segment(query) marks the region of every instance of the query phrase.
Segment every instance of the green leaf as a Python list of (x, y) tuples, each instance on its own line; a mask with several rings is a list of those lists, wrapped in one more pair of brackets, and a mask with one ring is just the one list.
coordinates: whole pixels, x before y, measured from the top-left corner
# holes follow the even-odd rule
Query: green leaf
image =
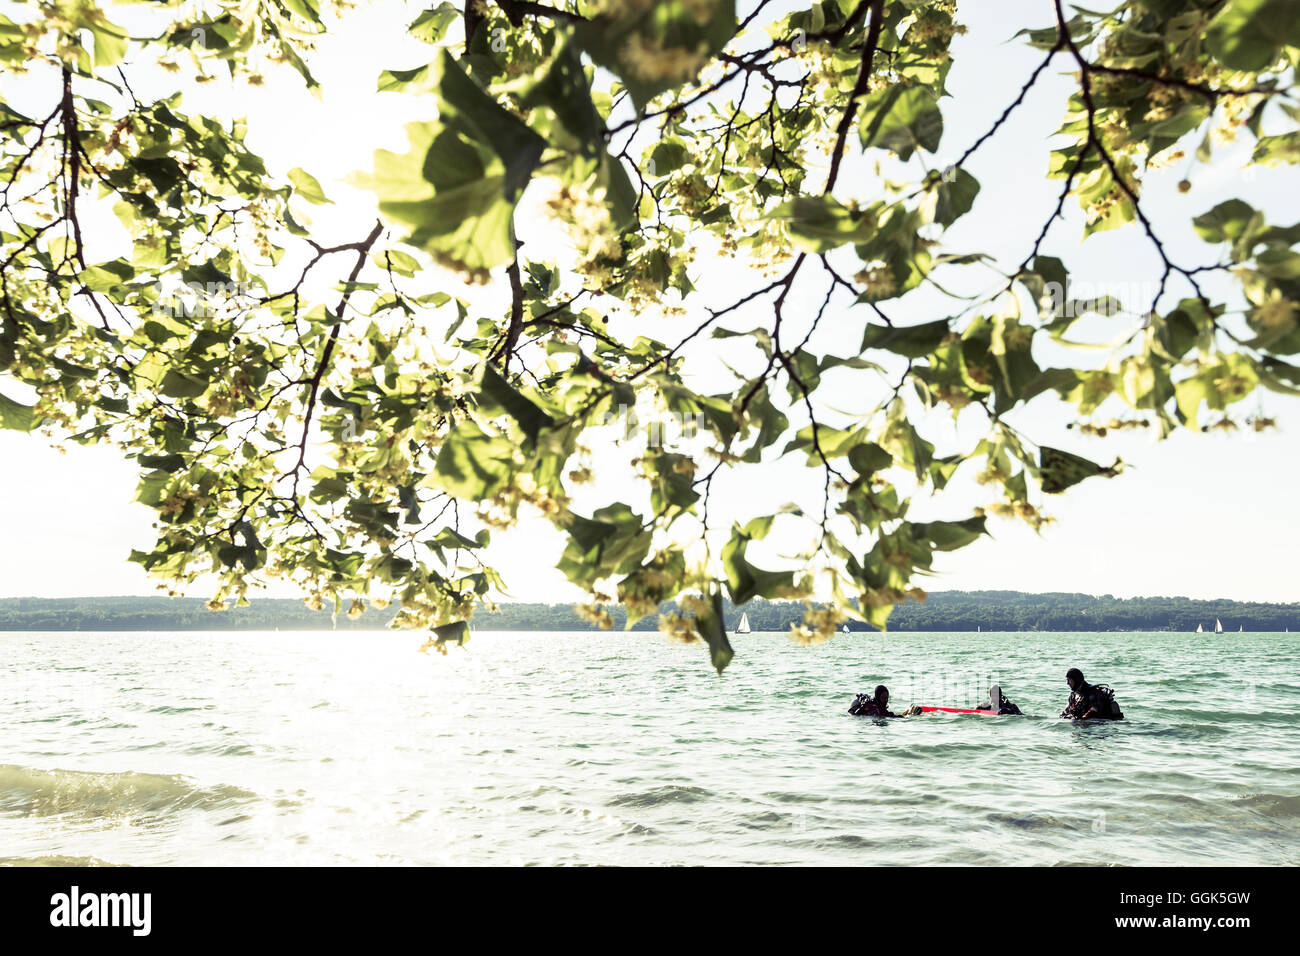
[(1200, 334), (1200, 329), (1192, 316), (1179, 307), (1173, 311), (1156, 325), (1160, 345), (1173, 360), (1181, 360), (1194, 345)]
[(982, 515), (960, 521), (940, 521), (913, 524), (912, 529), (915, 536), (928, 542), (934, 550), (946, 551), (957, 550), (970, 544), (986, 533), (986, 518)]
[[(761, 461), (763, 450), (771, 446), (785, 434), (789, 426), (788, 418), (772, 402), (768, 388), (765, 383), (753, 394), (747, 411), (748, 421), (747, 434), (753, 431), (752, 424), (757, 422), (758, 428), (753, 442), (741, 457), (745, 462), (754, 463)], [(711, 414), (709, 408), (704, 408), (707, 417)]]
[(848, 454), (849, 463), (858, 474), (865, 477), (872, 475), (885, 468), (892, 466), (893, 458), (890, 453), (874, 442), (865, 442), (852, 448)]
[(651, 161), (653, 165), (651, 172), (653, 176), (662, 176), (675, 171), (692, 161), (691, 154), (683, 142), (675, 137), (670, 137), (657, 143), (651, 154)]
[(428, 65), (408, 70), (385, 70), (380, 72), (376, 92), (411, 92), (424, 93), (429, 91), (431, 87), (431, 69)]
[(434, 644), (443, 645), (450, 643), (462, 645), (469, 639), (469, 627), (468, 622), (464, 620), (432, 628)]
[(756, 596), (771, 598), (792, 596), (794, 585), (794, 571), (777, 572), (761, 570), (748, 562), (745, 553), (749, 541), (764, 537), (770, 522), (770, 516), (767, 522), (757, 519), (743, 529), (738, 525), (733, 526), (732, 535), (722, 553), (722, 563), (727, 575), (730, 594), (734, 604), (741, 605)]
[(1059, 449), (1041, 446), (1039, 460), (1040, 478), (1043, 491), (1049, 494), (1059, 494), (1067, 488), (1089, 477), (1098, 476), (1113, 477), (1118, 474), (1120, 464), (1118, 460), (1110, 467), (1101, 466), (1087, 459)]
[(431, 483), (457, 497), (472, 500), (491, 498), (508, 484), (513, 468), (514, 445), (504, 436), (485, 434), (473, 421), (465, 421), (456, 426), (444, 441), (437, 458), (433, 475), (428, 479)]
[(1231, 70), (1260, 71), (1276, 60), (1284, 45), (1300, 45), (1300, 13), (1294, 0), (1232, 0), (1221, 8), (1205, 32), (1204, 40), (1207, 50)]
[(942, 177), (928, 194), (933, 204), (932, 217), (934, 221), (946, 227), (971, 210), (981, 186), (974, 176), (959, 168), (949, 177)]
[(106, 67), (113, 66), (121, 62), (125, 56), (128, 38), (126, 33), (101, 18), (91, 29), (94, 40), (94, 53), (93, 62), (96, 67)]
[(118, 289), (135, 275), (135, 269), (131, 264), (122, 260), (117, 260), (91, 266), (83, 271), (79, 277), (86, 287), (93, 291), (106, 293)]
[(895, 85), (878, 91), (863, 100), (860, 133), (863, 148), (884, 148), (894, 152), (905, 162), (918, 147), (930, 152), (937, 151), (943, 128), (942, 114), (933, 94), (923, 86), (902, 87)]
[(783, 203), (770, 213), (767, 218), (785, 220), (794, 243), (811, 252), (822, 253), (846, 244), (867, 242), (876, 232), (875, 220), (868, 212), (845, 207), (831, 196), (803, 196)]
[(185, 460), (183, 456), (178, 454), (169, 454), (167, 455), (140, 455), (137, 459), (143, 467), (174, 473), (184, 467)]
[(588, 587), (600, 579), (615, 574), (631, 573), (644, 561), (651, 544), (651, 531), (645, 527), (641, 518), (621, 501), (595, 511), (590, 519), (575, 514), (570, 516), (566, 528), (570, 539), (557, 566), (572, 582)]
[(435, 64), (434, 85), (440, 114), (437, 123), (408, 125), (412, 148), (406, 155), (377, 150), (373, 175), (353, 177), (355, 182), (376, 192), (381, 212), (413, 229), (407, 241), (436, 254), (444, 263), (476, 274), (511, 261), (516, 253), (512, 220), (515, 206), (538, 163), (546, 142), (473, 82), (445, 49)]
[(861, 608), (862, 615), (869, 624), (882, 632), (886, 630), (887, 621), (896, 605), (891, 604), (877, 604), (873, 603)]
[[(575, 36), (593, 60), (619, 77), (630, 94), (639, 113), (656, 95), (697, 77), (702, 67), (725, 46), (735, 33), (737, 26), (734, 0), (715, 0), (705, 5), (685, 0), (658, 0), (645, 4), (611, 4), (605, 13), (577, 25)], [(678, 73), (660, 68), (664, 62), (684, 61)]]
[(589, 81), (576, 43), (564, 42), (554, 56), (550, 66), (539, 80), (522, 95), (521, 104), (526, 108), (544, 105), (552, 110), (563, 128), (560, 132), (568, 134), (568, 140), (557, 145), (577, 150), (589, 157), (604, 153), (604, 121), (594, 105)]
[(709, 598), (709, 611), (695, 615), (694, 623), (696, 632), (705, 642), (709, 649), (711, 662), (715, 668), (716, 672), (720, 675), (734, 657), (734, 652), (729, 642), (724, 619), (721, 593), (715, 590)]
[(35, 428), (37, 423), (33, 406), (28, 406), (15, 401), (0, 393), (0, 428), (28, 432)]
[(1072, 369), (1056, 368), (1044, 369), (1020, 390), (1021, 400), (1028, 401), (1048, 390), (1054, 390), (1063, 397), (1079, 385), (1079, 374)]
[[(1053, 26), (1039, 29), (1025, 28), (1014, 34), (1015, 37), (1026, 36), (1030, 46), (1045, 50), (1051, 49), (1059, 43), (1059, 31), (1057, 26)], [(1084, 36), (1087, 31), (1087, 22), (1078, 13), (1065, 24), (1071, 37), (1077, 40)]]
[(1208, 212), (1193, 218), (1192, 222), (1196, 231), (1204, 241), (1209, 243), (1234, 242), (1246, 233), (1255, 212), (1250, 205), (1239, 199), (1233, 199), (1221, 203)]
[(1251, 161), (1271, 166), (1300, 163), (1300, 132), (1291, 132), (1284, 134), (1262, 137), (1258, 140)]
[(286, 6), (303, 19), (313, 23), (320, 24), (321, 22), (318, 8), (316, 0), (282, 0)]
[(1046, 309), (1051, 314), (1061, 314), (1069, 292), (1069, 276), (1060, 258), (1045, 256), (1037, 256), (1034, 260), (1032, 267), (1019, 273), (1016, 278), (1031, 294), (1037, 307)]
[(895, 327), (868, 325), (865, 331), (862, 344), (862, 351), (873, 349), (884, 349), (909, 358), (922, 358), (937, 349), (950, 330), (948, 319), (942, 319), (913, 326)]
[(654, 472), (651, 494), (651, 507), (656, 514), (668, 514), (671, 508), (680, 513), (686, 511), (701, 497), (694, 487), (692, 470), (678, 470), (679, 466), (689, 461), (687, 457), (679, 454), (663, 453), (650, 459)]
[(1262, 384), (1271, 390), (1284, 394), (1295, 396), (1300, 396), (1300, 368), (1275, 358), (1267, 357), (1261, 361), (1258, 373)]
[(318, 180), (303, 169), (296, 167), (288, 172), (288, 177), (295, 188), (296, 194), (315, 204), (325, 204), (333, 202), (326, 197)]
[(411, 34), (424, 42), (434, 44), (440, 43), (448, 28), (460, 18), (461, 14), (454, 4), (444, 0), (436, 6), (423, 12), (407, 27)]
[[(444, 51), (440, 60), (441, 71), (438, 81), (439, 117), (444, 126), (462, 133), (474, 141), (491, 147), (505, 167), (504, 184), (506, 197), (516, 198), (527, 184), (546, 144), (544, 140), (517, 117), (505, 109), (467, 76), (450, 53)], [(426, 171), (432, 162), (439, 162), (441, 157), (427, 157)], [(438, 183), (437, 175), (430, 175), (430, 182)]]
[(164, 376), (159, 389), (163, 395), (180, 398), (193, 398), (204, 394), (207, 390), (209, 383), (207, 379), (192, 373), (171, 368)]
[(136, 500), (148, 506), (156, 507), (166, 498), (166, 489), (171, 480), (172, 476), (169, 472), (160, 472), (156, 471), (143, 475), (137, 490)]
[(227, 286), (233, 282), (232, 277), (212, 260), (186, 266), (182, 271), (182, 278), (186, 284), (196, 284), (205, 288)]
[(535, 404), (515, 389), (490, 366), (485, 366), (480, 382), (479, 399), (480, 407), (489, 415), (504, 414), (516, 421), (527, 437), (529, 446), (534, 445), (541, 430), (555, 426), (554, 419)]

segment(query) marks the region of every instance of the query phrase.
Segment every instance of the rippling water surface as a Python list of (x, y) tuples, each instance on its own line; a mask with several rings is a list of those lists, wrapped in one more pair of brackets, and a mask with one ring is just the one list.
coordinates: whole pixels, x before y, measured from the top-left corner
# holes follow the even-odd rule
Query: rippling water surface
[[(482, 634), (447, 658), (419, 654), (412, 635), (381, 633), (0, 633), (0, 862), (150, 864), (719, 864), (723, 863), (926, 864), (1300, 864), (1300, 688), (1296, 684), (1297, 634), (853, 634), (807, 650), (769, 633), (736, 638), (738, 657), (722, 679), (712, 675), (699, 648), (668, 644), (656, 634)], [(999, 719), (940, 716), (874, 722), (844, 713), (853, 693), (887, 682), (897, 711), (911, 702), (972, 706), (992, 679), (1031, 716)], [(1078, 725), (1055, 719), (1068, 693), (1062, 675), (1072, 664), (1115, 687), (1128, 720)]]

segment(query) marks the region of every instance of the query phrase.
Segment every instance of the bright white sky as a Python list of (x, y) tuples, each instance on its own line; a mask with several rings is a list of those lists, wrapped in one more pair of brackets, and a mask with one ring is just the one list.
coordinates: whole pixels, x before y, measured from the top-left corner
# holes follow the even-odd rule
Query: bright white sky
[[(1018, 417), (1017, 425), (1034, 439), (1106, 461), (1120, 455), (1129, 467), (1119, 479), (1091, 479), (1048, 504), (1058, 521), (1037, 535), (1019, 522), (990, 520), (992, 536), (956, 554), (940, 555), (931, 589), (1002, 589), (1300, 601), (1294, 570), (1294, 544), (1300, 521), (1294, 490), (1300, 457), (1294, 437), (1300, 402), (1268, 394), (1245, 410), (1279, 418), (1282, 429), (1261, 434), (1182, 434), (1159, 444), (1140, 431), (1098, 441), (1063, 431), (1047, 409)], [(348, 28), (324, 40), (313, 69), (326, 88), (321, 102), (277, 78), (258, 94), (224, 79), (186, 95), (188, 110), (249, 117), (249, 143), (279, 175), (300, 164), (317, 175), (336, 202), (317, 221), (328, 242), (339, 223), (351, 225), (336, 238), (345, 242), (365, 232), (367, 196), (340, 184), (352, 170), (369, 170), (375, 148), (404, 149), (403, 124), (419, 119), (407, 101), (373, 92), (379, 70), (427, 63), (429, 48), (417, 42), (392, 43), (411, 11), (395, 1), (369, 4)], [(136, 469), (110, 448), (70, 446), (65, 455), (48, 448), (39, 436), (0, 431), (0, 596), (152, 594), (154, 583), (126, 558), (130, 549), (150, 547), (152, 511), (134, 503)], [(1045, 76), (1015, 116), (969, 167), (984, 186), (974, 211), (949, 233), (949, 247), (989, 251), (1013, 263), (1021, 260), (1055, 201), (1058, 183), (1046, 180), (1047, 134), (1056, 128), (1071, 81), (1058, 73)], [(1010, 38), (1020, 27), (1047, 25), (1050, 5), (1019, 0), (962, 9), (970, 33), (956, 43), (942, 152), (927, 163), (942, 167), (982, 133), (1013, 98), (1039, 55)], [(1146, 180), (1144, 206), (1165, 235), (1185, 231), (1187, 219), (1236, 194), (1252, 202), (1280, 225), (1300, 220), (1300, 198), (1286, 172), (1263, 172), (1239, 182), (1239, 149), (1215, 170), (1185, 165)], [(1102, 234), (1079, 246), (1080, 220), (1072, 200), (1073, 219), (1057, 225), (1042, 251), (1070, 259), (1079, 277), (1115, 289), (1155, 278), (1155, 256), (1134, 230)], [(543, 558), (558, 554), (561, 544), (543, 521), (529, 519), (495, 556), (515, 600), (563, 601), (577, 596)], [(760, 489), (752, 472), (726, 486), (715, 500), (715, 527), (760, 509), (772, 494), (812, 502), (821, 491), (821, 472), (786, 463), (766, 468)], [(707, 294), (727, 294), (726, 268), (699, 260), (697, 285)], [(1211, 261), (1213, 251), (1194, 240), (1169, 246), (1176, 259), (1192, 265)], [(945, 515), (962, 516), (984, 498), (976, 489), (945, 501)], [(828, 386), (848, 404), (861, 389), (847, 378)], [(846, 343), (858, 339), (863, 318), (843, 312)], [(748, 329), (768, 314), (760, 311), (731, 324)], [(832, 331), (815, 343), (844, 353)], [(160, 92), (132, 74), (138, 95)], [(1185, 174), (1194, 186), (1185, 196), (1173, 187)], [(808, 288), (806, 303), (814, 309), (823, 290)], [(852, 173), (870, 190), (866, 169), (854, 166)], [(909, 322), (909, 309), (895, 305), (890, 314)], [(944, 314), (916, 310), (916, 321)]]

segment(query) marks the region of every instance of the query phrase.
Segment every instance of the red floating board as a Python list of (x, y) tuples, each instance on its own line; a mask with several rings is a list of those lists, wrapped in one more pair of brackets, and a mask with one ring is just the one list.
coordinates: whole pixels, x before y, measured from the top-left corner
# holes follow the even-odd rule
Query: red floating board
[(967, 715), (976, 715), (990, 717), (999, 716), (996, 712), (985, 710), (956, 708), (933, 706), (922, 706), (922, 713), (938, 712)]

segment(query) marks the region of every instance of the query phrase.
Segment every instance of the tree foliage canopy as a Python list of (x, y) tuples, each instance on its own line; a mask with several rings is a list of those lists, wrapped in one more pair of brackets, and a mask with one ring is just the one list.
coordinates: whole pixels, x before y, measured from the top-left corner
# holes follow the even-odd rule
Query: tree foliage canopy
[[(719, 671), (731, 657), (721, 602), (820, 596), (794, 635), (825, 639), (848, 618), (881, 627), (940, 552), (972, 544), (993, 515), (1041, 523), (1043, 497), (1121, 468), (1036, 442), (1007, 419), (1024, 404), (1045, 400), (1086, 430), (1231, 426), (1230, 408), (1259, 389), (1300, 390), (1300, 224), (1278, 223), (1238, 198), (1205, 209), (1189, 222), (1155, 221), (1143, 202), (1143, 180), (1184, 157), (1212, 165), (1224, 139), (1252, 137), (1251, 165), (1284, 166), (1300, 160), (1295, 68), (1300, 52), (1300, 5), (1293, 0), (1127, 0), (1106, 14), (1044, 2), (1044, 26), (1017, 34), (1042, 57), (1013, 101), (990, 108), (986, 131), (942, 170), (925, 162), (941, 145), (957, 15), (954, 0), (825, 0), (787, 4), (722, 0), (478, 0), (413, 9), (409, 31), (428, 45), (427, 63), (380, 74), (382, 95), (411, 97), (409, 149), (379, 151), (353, 181), (373, 193), (380, 215), (337, 244), (321, 243), (308, 224), (314, 207), (331, 202), (308, 157), (281, 178), (245, 145), (245, 126), (186, 111), (181, 94), (138, 100), (130, 78), (165, 68), (180, 86), (227, 71), (256, 88), (264, 60), (314, 86), (312, 44), (343, 21), (315, 0), (102, 6), (90, 0), (14, 4), (0, 23), (2, 156), (0, 426), (118, 445), (142, 467), (139, 500), (157, 510), (157, 543), (132, 557), (176, 588), (215, 573), (217, 607), (271, 578), (293, 582), (314, 606), (400, 605), (397, 622), (453, 641), (503, 583), (482, 552), (529, 507), (548, 518), (566, 541), (557, 567), (592, 598), (584, 613), (602, 623), (617, 602), (630, 622), (677, 598), (659, 625), (672, 636), (705, 642)], [(1059, 197), (1013, 264), (946, 241), (947, 231), (974, 210), (980, 185), (969, 169), (1048, 70), (1072, 70), (1075, 86), (1041, 152)], [(1071, 267), (1050, 227), (1077, 203), (1084, 234), (1131, 229), (1161, 263), (1143, 302), (1070, 296)], [(750, 476), (786, 456), (806, 460), (821, 506), (764, 508), (718, 537), (708, 510), (721, 478)], [(632, 490), (601, 481), (598, 431), (622, 407), (699, 423), (703, 441), (689, 453), (629, 433), (612, 442), (635, 457)], [(1110, 315), (1123, 331), (1098, 367), (1056, 360), (1083, 316)], [(915, 497), (939, 495), (958, 472), (990, 490), (986, 505), (935, 521), (909, 518)], [(98, 260), (82, 222), (98, 207), (112, 208), (128, 240), (122, 255)], [(780, 568), (757, 567), (746, 553), (779, 522), (808, 543)], [(954, 450), (925, 433), (941, 405), (980, 434)], [(826, 396), (836, 379), (874, 398), (848, 413)], [(16, 85), (44, 90), (44, 109), (20, 108)], [(832, 321), (848, 349), (820, 349), (819, 327)], [(1181, 258), (1188, 236), (1199, 237), (1199, 258)]]

